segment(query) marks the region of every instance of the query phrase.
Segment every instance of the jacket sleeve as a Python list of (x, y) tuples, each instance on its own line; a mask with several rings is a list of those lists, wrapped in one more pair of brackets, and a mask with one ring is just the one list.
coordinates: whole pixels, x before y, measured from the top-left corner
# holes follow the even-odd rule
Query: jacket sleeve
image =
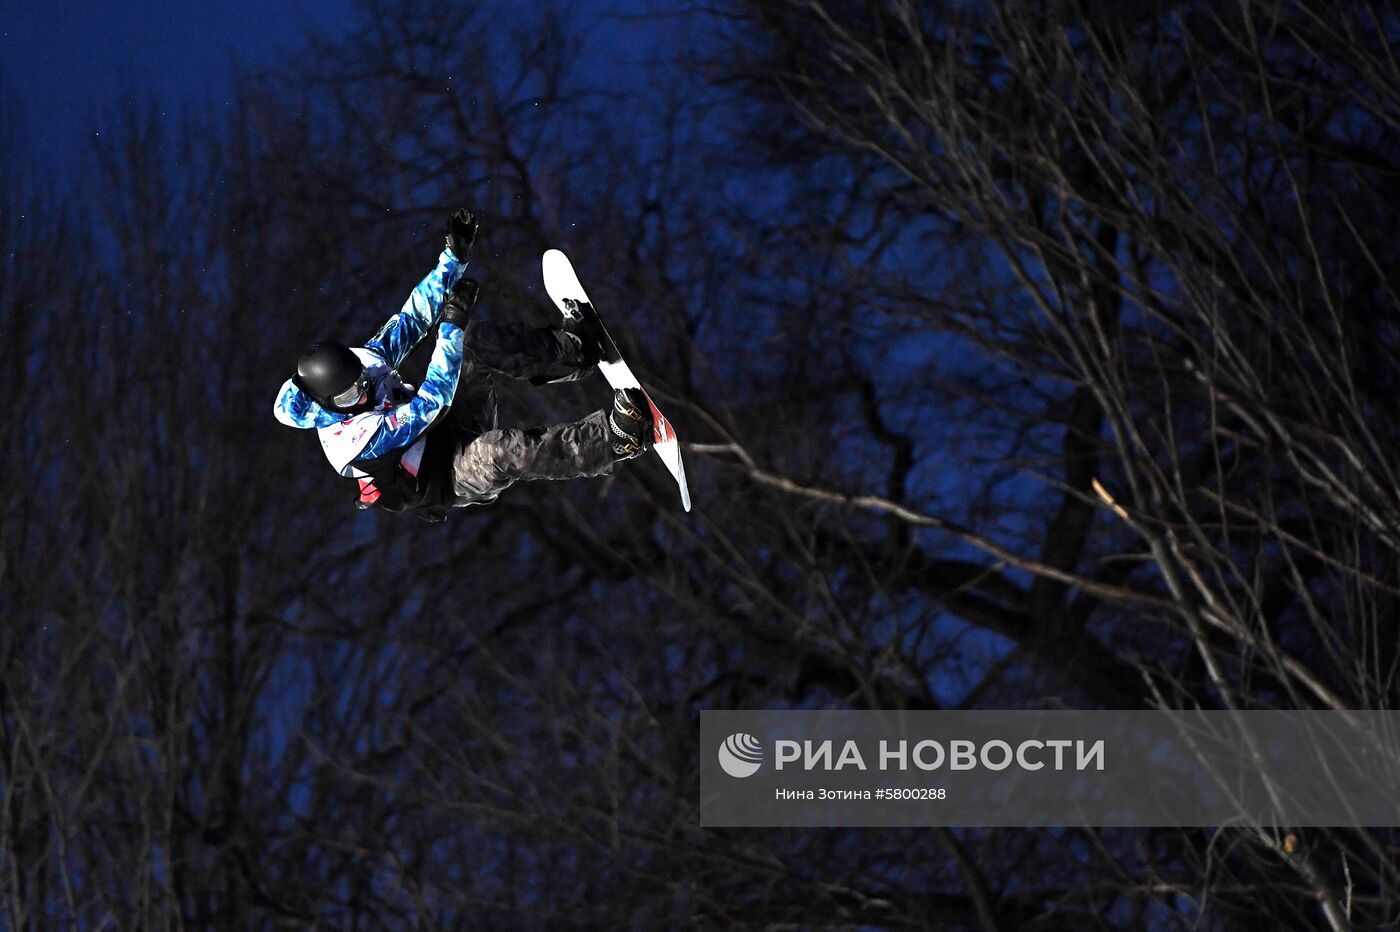
[(463, 363), (464, 331), (454, 323), (439, 323), (436, 346), (425, 376), (415, 397), (387, 413), (375, 435), (361, 452), (356, 460), (372, 460), (413, 444), (423, 433), (451, 404), (457, 387)]
[(436, 319), (446, 294), (461, 276), (465, 266), (449, 249), (443, 249), (436, 266), (414, 289), (399, 312), (389, 319), (365, 346), (384, 358), (391, 368), (397, 368), (416, 345), (429, 330)]
[(310, 397), (298, 388), (292, 380), (288, 379), (283, 385), (274, 404), (274, 415), (281, 422), (289, 426), (303, 429), (324, 427), (343, 419), (345, 415), (338, 415), (323, 408)]

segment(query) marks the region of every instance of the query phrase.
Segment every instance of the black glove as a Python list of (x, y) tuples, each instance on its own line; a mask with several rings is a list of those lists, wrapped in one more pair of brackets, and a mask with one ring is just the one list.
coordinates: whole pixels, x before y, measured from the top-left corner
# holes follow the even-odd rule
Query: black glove
[(442, 307), (441, 316), (442, 321), (456, 324), (464, 329), (470, 318), (480, 290), (477, 282), (469, 278), (461, 278), (446, 297)]
[(446, 245), (460, 262), (465, 263), (469, 260), (470, 254), (478, 229), (478, 221), (476, 215), (468, 208), (460, 208), (450, 215), (447, 226)]

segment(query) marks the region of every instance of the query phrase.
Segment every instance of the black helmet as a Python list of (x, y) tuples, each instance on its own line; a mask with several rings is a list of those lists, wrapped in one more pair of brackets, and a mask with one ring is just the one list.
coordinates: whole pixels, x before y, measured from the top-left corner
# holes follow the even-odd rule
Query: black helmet
[(299, 358), (294, 383), (323, 407), (340, 413), (359, 407), (360, 400), (368, 388), (368, 375), (359, 357), (347, 345), (331, 342), (318, 342), (307, 348)]

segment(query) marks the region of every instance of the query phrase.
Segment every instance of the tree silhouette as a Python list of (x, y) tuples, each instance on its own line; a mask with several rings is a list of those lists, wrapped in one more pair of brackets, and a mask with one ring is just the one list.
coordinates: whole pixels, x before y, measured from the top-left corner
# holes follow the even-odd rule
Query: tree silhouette
[[(232, 106), (173, 132), (140, 107), (91, 159), (79, 197), (44, 195), (14, 163), (0, 164), (0, 345), (14, 408), (0, 456), (25, 489), (0, 504), (0, 902), (7, 928), (794, 926), (991, 929), (1380, 926), (1394, 910), (1389, 834), (1378, 831), (709, 830), (698, 826), (698, 711), (713, 708), (1389, 708), (1395, 689), (1394, 277), (1397, 74), (1394, 14), (1379, 4), (975, 5), (773, 0), (647, 25), (689, 51), (648, 93), (622, 94), (576, 20), (552, 10), (526, 14), (505, 31), (488, 6), (366, 3), (342, 39), (315, 39), (276, 69), (243, 75)], [(537, 264), (545, 247), (566, 248), (624, 350), (685, 439), (697, 511), (681, 515), (669, 476), (646, 459), (595, 482), (532, 483), (434, 528), (358, 511), (309, 438), (274, 422), (270, 405), (299, 348), (317, 337), (366, 338), (400, 303), (437, 254), (445, 212), (463, 201), (487, 212), (471, 273), (485, 285), (479, 314), (548, 322)], [(502, 385), (505, 420), (534, 424), (575, 417), (602, 403), (599, 380), (535, 389)]]

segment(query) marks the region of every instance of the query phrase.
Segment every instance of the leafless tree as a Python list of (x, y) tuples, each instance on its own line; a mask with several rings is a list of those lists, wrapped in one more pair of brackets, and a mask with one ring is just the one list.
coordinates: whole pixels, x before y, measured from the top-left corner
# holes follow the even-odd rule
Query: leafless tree
[[(353, 28), (241, 83), (231, 108), (173, 132), (139, 108), (92, 159), (87, 189), (64, 203), (6, 175), (0, 207), (0, 347), (16, 408), (0, 457), (35, 487), (0, 504), (0, 904), (6, 927), (868, 926), (991, 929), (1376, 926), (1393, 913), (1389, 837), (1379, 832), (714, 831), (697, 825), (698, 710), (705, 708), (1177, 707), (1388, 708), (1394, 688), (1394, 317), (1396, 22), (1383, 7), (1268, 4), (930, 6), (784, 0), (651, 24), (708, 66), (621, 100), (579, 21), (549, 10), (504, 32), (489, 5), (364, 3)], [(297, 349), (317, 336), (367, 336), (396, 307), (437, 249), (444, 211), (464, 201), (488, 212), (473, 271), (486, 285), (479, 313), (546, 322), (539, 252), (565, 247), (628, 353), (685, 437), (698, 510), (682, 517), (665, 473), (643, 460), (600, 482), (532, 484), (437, 528), (356, 512), (308, 437), (280, 428), (268, 409)], [(544, 422), (596, 408), (601, 383), (505, 391), (506, 420)]]
[[(811, 284), (861, 302), (853, 325), (873, 342), (893, 329), (977, 360), (938, 375), (939, 394), (985, 452), (987, 468), (966, 471), (971, 493), (947, 499), (859, 480), (820, 484), (730, 446), (740, 470), (791, 495), (884, 517), (886, 524), (929, 529), (911, 585), (951, 588), (934, 555), (976, 553), (948, 610), (1015, 644), (963, 701), (1006, 701), (1008, 680), (1028, 668), (1041, 684), (1051, 670), (1102, 704), (1261, 708), (1388, 708), (1394, 700), (1394, 244), (1396, 21), (1386, 6), (1283, 3), (1102, 5), (997, 3), (975, 8), (814, 1), (747, 5), (733, 13), (730, 74), (765, 93), (759, 143), (825, 169), (797, 195), (849, 231), (841, 274)], [(1380, 922), (1390, 913), (1391, 862), (1381, 836), (1358, 832), (1325, 835), (1304, 846), (1261, 832), (1239, 847), (1239, 873), (1182, 883), (1222, 921), (1236, 904), (1263, 903), (1273, 921), (1295, 922), (1303, 903), (1331, 927)], [(896, 381), (876, 401), (895, 411), (907, 386)], [(1160, 895), (1147, 883), (1128, 898)]]

